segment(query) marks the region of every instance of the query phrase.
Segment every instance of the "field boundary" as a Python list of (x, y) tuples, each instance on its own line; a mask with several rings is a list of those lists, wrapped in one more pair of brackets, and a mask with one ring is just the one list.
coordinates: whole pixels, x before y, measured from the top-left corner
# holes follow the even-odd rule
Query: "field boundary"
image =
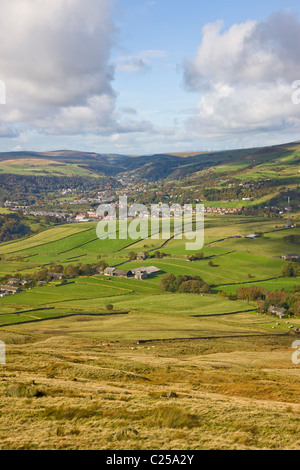
[(65, 318), (84, 316), (89, 317), (87, 316), (92, 316), (99, 317), (104, 316), (127, 315), (130, 313), (128, 312), (116, 312), (114, 313), (98, 313), (79, 313), (69, 314), (58, 316), (46, 318), (37, 319), (19, 322), (0, 325), (0, 328), (9, 327), (11, 327), (17, 325), (22, 325), (31, 323), (35, 323), (47, 321), (52, 320), (57, 320)]

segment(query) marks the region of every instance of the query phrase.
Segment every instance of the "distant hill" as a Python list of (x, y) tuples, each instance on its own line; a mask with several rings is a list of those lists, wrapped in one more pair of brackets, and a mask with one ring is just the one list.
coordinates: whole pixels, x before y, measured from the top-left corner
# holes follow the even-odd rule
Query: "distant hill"
[(125, 174), (134, 176), (138, 180), (157, 181), (161, 179), (176, 180), (191, 177), (200, 177), (203, 172), (216, 172), (219, 176), (233, 174), (237, 178), (252, 180), (274, 178), (278, 179), (294, 177), (294, 179), (299, 177), (300, 165), (300, 142), (293, 143), (268, 147), (239, 150), (234, 150), (215, 152), (160, 154), (140, 156), (133, 156), (113, 154), (106, 154), (65, 150), (46, 152), (10, 152), (0, 153), (0, 174), (7, 173), (27, 175), (34, 175), (32, 174), (59, 176), (120, 177)]

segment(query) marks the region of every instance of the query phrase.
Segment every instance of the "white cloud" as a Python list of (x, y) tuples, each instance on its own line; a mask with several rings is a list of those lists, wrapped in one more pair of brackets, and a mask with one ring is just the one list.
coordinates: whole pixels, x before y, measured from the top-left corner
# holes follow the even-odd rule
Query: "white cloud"
[(167, 57), (167, 52), (162, 50), (145, 50), (140, 52), (136, 55), (122, 56), (117, 58), (117, 64), (116, 69), (118, 72), (133, 73), (144, 72), (150, 69), (153, 63), (157, 59), (161, 59)]
[(124, 108), (120, 108), (120, 112), (125, 114), (136, 115), (138, 114), (137, 110), (135, 108), (129, 107), (122, 107)]
[(66, 1), (56, 0), (11, 0), (7, 2), (0, 0), (0, 41), (1, 45), (0, 64), (1, 79), (5, 81), (7, 90), (7, 105), (1, 107), (1, 120), (11, 127), (17, 129), (17, 124), (22, 123), (22, 127), (35, 128), (43, 132), (56, 133), (96, 130), (102, 131), (111, 126), (114, 119), (114, 107), (115, 95), (111, 84), (113, 79), (114, 71), (110, 63), (110, 53), (113, 42), (114, 26), (111, 17), (109, 0), (70, 0)]
[(198, 115), (190, 118), (187, 122), (187, 128), (200, 136), (221, 137), (233, 135), (288, 132), (300, 132), (300, 108), (292, 104), (292, 82), (300, 77), (300, 22), (296, 16), (283, 12), (271, 15), (265, 22), (250, 21), (234, 25), (227, 31), (223, 31), (223, 23), (219, 21), (205, 26), (202, 31), (202, 41), (193, 60), (184, 62), (184, 71), (185, 84), (188, 90), (202, 93), (198, 108)]

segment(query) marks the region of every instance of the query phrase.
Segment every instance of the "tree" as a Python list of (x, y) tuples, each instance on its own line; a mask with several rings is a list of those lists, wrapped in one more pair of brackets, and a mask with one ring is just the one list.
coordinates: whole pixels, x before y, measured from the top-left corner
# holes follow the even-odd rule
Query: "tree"
[(188, 260), (193, 262), (196, 261), (200, 260), (204, 258), (204, 254), (201, 250), (201, 252), (199, 252), (194, 255), (192, 255), (188, 256)]
[(43, 269), (39, 271), (34, 275), (34, 280), (38, 282), (43, 281), (47, 281), (48, 279), (48, 273), (47, 269)]
[(106, 304), (106, 310), (111, 311), (114, 309), (113, 305), (112, 304), (108, 304), (107, 306)]
[(281, 274), (284, 277), (293, 277), (295, 276), (293, 264), (291, 263), (287, 264), (285, 264), (282, 269)]
[(79, 271), (77, 266), (69, 265), (64, 269), (64, 274), (65, 278), (71, 279), (69, 278), (74, 278), (78, 277), (78, 271)]
[(160, 282), (161, 286), (164, 291), (171, 291), (173, 285), (176, 280), (176, 276), (174, 274), (170, 273), (165, 275), (164, 275)]
[(130, 261), (136, 260), (137, 256), (138, 255), (134, 252), (132, 251), (128, 253), (129, 260), (132, 260)]
[(255, 301), (259, 299), (264, 299), (265, 296), (263, 288), (259, 286), (253, 286), (251, 287), (242, 287), (238, 288), (237, 293), (238, 298), (241, 299), (249, 301)]
[(294, 315), (298, 318), (300, 317), (300, 301), (297, 301), (293, 306), (291, 310)]
[(103, 272), (108, 266), (108, 264), (104, 261), (102, 261), (97, 264), (98, 269), (99, 269)]
[(198, 280), (191, 280), (181, 283), (181, 284), (179, 288), (179, 292), (182, 293), (191, 293), (198, 294), (201, 292), (201, 288), (202, 286), (200, 281)]
[(209, 294), (211, 293), (211, 289), (209, 285), (206, 282), (201, 288), (200, 292), (205, 294)]

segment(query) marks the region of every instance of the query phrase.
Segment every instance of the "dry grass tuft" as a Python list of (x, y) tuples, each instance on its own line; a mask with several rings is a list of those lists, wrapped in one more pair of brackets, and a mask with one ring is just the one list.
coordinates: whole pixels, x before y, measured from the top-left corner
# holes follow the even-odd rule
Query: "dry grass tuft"
[(5, 396), (15, 398), (38, 398), (43, 397), (45, 396), (45, 392), (40, 390), (36, 387), (23, 384), (18, 384), (20, 385), (14, 385), (8, 388), (5, 392)]

